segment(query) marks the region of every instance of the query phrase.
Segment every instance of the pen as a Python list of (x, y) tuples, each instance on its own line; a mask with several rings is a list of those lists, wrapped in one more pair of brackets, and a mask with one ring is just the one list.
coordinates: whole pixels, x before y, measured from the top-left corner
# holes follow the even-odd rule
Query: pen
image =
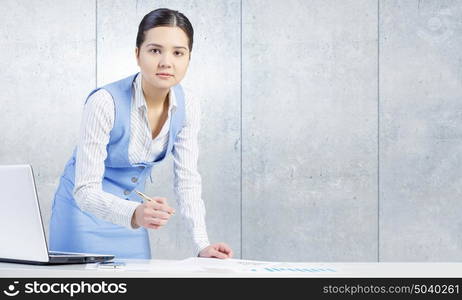
[[(141, 192), (137, 190), (134, 191), (145, 201), (152, 201), (152, 199), (148, 196)], [(169, 213), (172, 215), (174, 215), (174, 211), (173, 213)]]
[(143, 193), (137, 190), (134, 191), (145, 201), (152, 201), (152, 199)]

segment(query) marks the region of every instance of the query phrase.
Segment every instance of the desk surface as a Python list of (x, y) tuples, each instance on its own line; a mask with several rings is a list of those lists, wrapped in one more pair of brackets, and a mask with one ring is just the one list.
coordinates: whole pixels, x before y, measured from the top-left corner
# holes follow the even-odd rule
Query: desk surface
[(424, 278), (443, 278), (447, 277), (462, 278), (462, 263), (340, 263), (300, 262), (294, 263), (246, 261), (234, 259), (228, 260), (191, 258), (184, 260), (141, 260), (119, 259), (115, 261), (126, 263), (122, 268), (104, 268), (97, 264), (77, 264), (44, 266), (9, 263), (0, 263), (0, 277), (66, 277), (70, 278), (75, 277), (331, 277), (336, 278), (340, 277), (391, 278), (397, 277)]

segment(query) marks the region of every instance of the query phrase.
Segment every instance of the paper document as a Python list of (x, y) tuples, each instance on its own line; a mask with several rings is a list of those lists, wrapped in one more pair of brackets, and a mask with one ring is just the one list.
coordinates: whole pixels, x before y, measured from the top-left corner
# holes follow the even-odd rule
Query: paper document
[[(200, 267), (192, 265), (188, 266), (189, 265), (178, 264), (182, 261), (174, 260), (139, 260), (133, 259), (127, 260), (121, 259), (123, 260), (114, 260), (116, 267), (111, 268), (106, 262), (105, 264), (97, 263), (87, 264), (86, 269), (91, 269), (101, 271), (121, 271), (150, 272), (160, 272), (164, 273), (173, 272), (175, 273), (180, 272), (199, 272), (203, 270)], [(121, 261), (124, 264), (120, 264)]]
[(178, 266), (181, 265), (188, 268), (204, 269), (205, 271), (224, 272), (239, 272), (262, 273), (279, 273), (284, 274), (307, 273), (317, 274), (321, 273), (326, 274), (334, 274), (338, 272), (331, 267), (325, 266), (324, 264), (314, 263), (281, 262), (272, 262), (248, 260), (228, 259), (200, 258), (192, 257), (178, 262)]
[(125, 263), (120, 264), (118, 260), (115, 261), (114, 267), (106, 263), (102, 264), (98, 263), (89, 264), (85, 267), (88, 269), (95, 269), (103, 271), (111, 270), (112, 271), (127, 271), (150, 272), (175, 273), (180, 272), (207, 273), (252, 273), (257, 274), (261, 273), (286, 274), (314, 274), (333, 275), (338, 274), (336, 269), (321, 263), (276, 262), (258, 261), (252, 260), (226, 259), (206, 258), (192, 257), (182, 260), (152, 260), (148, 261), (144, 260), (121, 260)]

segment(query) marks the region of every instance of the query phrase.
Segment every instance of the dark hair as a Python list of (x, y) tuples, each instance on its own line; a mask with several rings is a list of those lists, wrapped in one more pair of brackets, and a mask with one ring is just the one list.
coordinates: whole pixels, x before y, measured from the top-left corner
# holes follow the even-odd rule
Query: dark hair
[(193, 36), (194, 32), (191, 24), (187, 17), (178, 11), (172, 10), (165, 8), (160, 8), (150, 12), (144, 16), (138, 27), (138, 32), (136, 40), (136, 45), (139, 49), (145, 39), (145, 32), (150, 29), (161, 26), (178, 27), (182, 29), (186, 34), (189, 41), (188, 45), (190, 51), (192, 51), (193, 41)]

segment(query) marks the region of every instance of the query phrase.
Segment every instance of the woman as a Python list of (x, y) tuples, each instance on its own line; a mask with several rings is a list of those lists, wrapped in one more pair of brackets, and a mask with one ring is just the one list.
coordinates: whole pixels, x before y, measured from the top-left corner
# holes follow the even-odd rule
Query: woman
[(50, 250), (57, 251), (113, 254), (120, 258), (151, 258), (151, 254), (147, 229), (158, 229), (165, 226), (174, 211), (163, 197), (153, 197), (151, 201), (143, 202), (136, 192), (144, 192), (146, 180), (152, 169), (170, 153), (174, 155), (175, 190), (180, 211), (186, 219), (196, 245), (198, 257), (232, 258), (232, 249), (224, 243), (209, 244), (205, 224), (205, 210), (201, 195), (201, 178), (197, 170), (197, 136), (199, 128), (199, 102), (188, 98), (179, 83), (183, 79), (190, 61), (193, 42), (193, 29), (188, 19), (181, 13), (167, 9), (157, 9), (147, 14), (139, 24), (135, 53), (140, 72), (92, 91), (85, 102), (78, 144), (66, 165), (54, 198), (50, 226)]

